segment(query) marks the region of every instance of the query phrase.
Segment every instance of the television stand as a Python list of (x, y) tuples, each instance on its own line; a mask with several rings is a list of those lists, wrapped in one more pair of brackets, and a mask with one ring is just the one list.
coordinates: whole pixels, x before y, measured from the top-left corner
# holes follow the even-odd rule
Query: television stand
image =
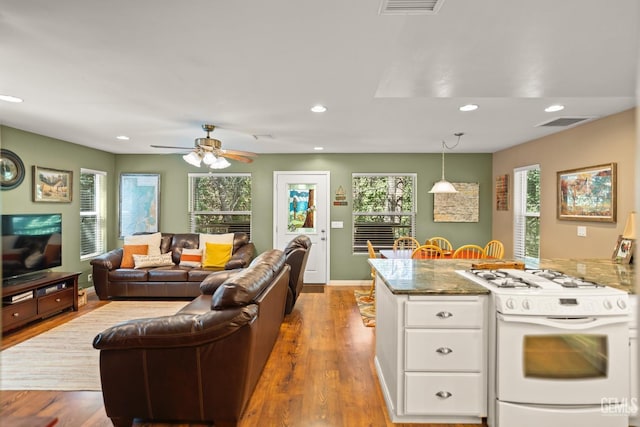
[(35, 320), (39, 320), (69, 309), (78, 311), (78, 278), (80, 273), (50, 272), (43, 275), (13, 284), (3, 284), (2, 291), (2, 333), (25, 325)]

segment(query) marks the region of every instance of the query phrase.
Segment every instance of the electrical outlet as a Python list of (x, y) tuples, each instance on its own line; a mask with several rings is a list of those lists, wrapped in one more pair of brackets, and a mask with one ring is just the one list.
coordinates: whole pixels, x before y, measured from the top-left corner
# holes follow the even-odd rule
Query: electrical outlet
[(577, 236), (582, 237), (586, 237), (587, 235), (587, 230), (585, 226), (578, 226), (577, 229)]
[(88, 277), (88, 281), (91, 282), (93, 281), (93, 276), (90, 272), (87, 277)]

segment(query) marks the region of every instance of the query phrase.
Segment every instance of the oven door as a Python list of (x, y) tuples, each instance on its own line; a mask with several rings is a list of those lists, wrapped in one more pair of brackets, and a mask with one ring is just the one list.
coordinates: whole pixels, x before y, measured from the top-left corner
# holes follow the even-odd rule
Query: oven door
[(519, 403), (562, 405), (570, 404), (587, 405), (600, 404), (605, 398), (622, 400), (628, 398), (629, 380), (628, 318), (624, 316), (569, 318), (554, 318), (539, 316), (506, 316), (497, 313), (496, 353), (497, 397), (500, 401)]

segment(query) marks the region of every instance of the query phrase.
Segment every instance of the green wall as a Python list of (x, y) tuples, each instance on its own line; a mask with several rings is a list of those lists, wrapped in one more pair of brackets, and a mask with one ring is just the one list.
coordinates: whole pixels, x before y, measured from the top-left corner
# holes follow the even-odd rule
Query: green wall
[[(253, 187), (253, 213), (252, 238), (259, 252), (272, 247), (273, 225), (273, 171), (330, 171), (330, 199), (341, 185), (347, 193), (348, 206), (330, 206), (330, 221), (343, 221), (344, 229), (330, 229), (330, 264), (332, 280), (368, 280), (370, 271), (365, 254), (353, 255), (351, 251), (351, 174), (355, 172), (417, 173), (417, 236), (420, 242), (433, 235), (447, 236), (455, 246), (467, 243), (484, 244), (491, 239), (492, 207), (492, 154), (446, 154), (446, 178), (454, 182), (478, 182), (480, 186), (480, 211), (478, 223), (433, 223), (433, 196), (428, 191), (441, 174), (441, 154), (314, 154), (279, 154), (259, 155), (253, 163), (248, 165), (235, 162), (223, 172), (251, 172)], [(114, 248), (122, 244), (118, 237), (118, 176), (122, 173), (161, 173), (160, 218), (160, 230), (170, 232), (188, 232), (188, 173), (205, 172), (205, 168), (195, 168), (185, 163), (179, 155), (116, 155), (6, 127), (0, 127), (2, 146), (15, 152), (20, 156), (28, 169), (34, 164), (74, 171), (73, 203), (69, 204), (44, 204), (31, 202), (31, 175), (16, 189), (2, 192), (2, 212), (63, 212), (64, 242), (63, 269), (88, 272), (90, 265), (79, 262), (79, 231), (74, 225), (79, 221), (77, 178), (80, 167), (102, 170), (108, 172), (109, 204), (109, 229), (108, 248)]]
[[(80, 168), (94, 169), (107, 172), (107, 188), (115, 188), (115, 155), (102, 151), (0, 125), (0, 146), (13, 152), (20, 157), (25, 167), (25, 178), (17, 188), (1, 191), (1, 213), (62, 213), (63, 241), (62, 267), (55, 270), (81, 272), (80, 287), (89, 286), (87, 275), (91, 269), (89, 261), (80, 261), (79, 202), (79, 180)], [(73, 171), (72, 203), (33, 203), (32, 193), (33, 177), (32, 169), (34, 165), (50, 168)], [(115, 212), (115, 205), (112, 191), (108, 195), (108, 207)], [(109, 230), (114, 228), (114, 215), (110, 215), (108, 219)], [(108, 238), (108, 248), (118, 243)]]

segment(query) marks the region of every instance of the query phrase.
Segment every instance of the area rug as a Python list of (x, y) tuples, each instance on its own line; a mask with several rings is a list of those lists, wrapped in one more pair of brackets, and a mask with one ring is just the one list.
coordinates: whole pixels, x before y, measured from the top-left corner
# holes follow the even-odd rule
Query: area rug
[(185, 301), (114, 301), (35, 337), (0, 352), (0, 390), (49, 390), (72, 391), (101, 391), (99, 372), (99, 351), (92, 347), (93, 338), (100, 332), (108, 327), (125, 320), (174, 314), (188, 303)]
[(355, 290), (354, 293), (357, 305), (361, 315), (364, 325), (368, 327), (375, 327), (376, 320), (375, 317), (375, 299), (369, 296), (370, 291), (366, 290)]

